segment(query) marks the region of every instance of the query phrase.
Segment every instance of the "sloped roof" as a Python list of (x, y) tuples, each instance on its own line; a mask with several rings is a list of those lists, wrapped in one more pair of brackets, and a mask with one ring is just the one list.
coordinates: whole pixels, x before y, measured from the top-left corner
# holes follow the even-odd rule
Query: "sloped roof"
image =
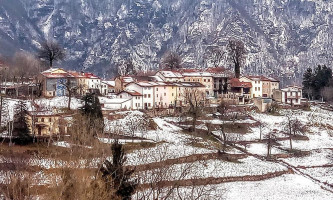
[(181, 78), (183, 77), (182, 74), (177, 71), (170, 71), (162, 70), (164, 71), (160, 71), (157, 73), (161, 73), (164, 77), (169, 78)]
[(116, 95), (118, 95), (122, 93), (127, 93), (131, 95), (132, 96), (142, 96), (142, 94), (136, 91), (132, 90), (125, 90), (120, 92)]
[(102, 81), (102, 83), (104, 83), (110, 86), (114, 87), (115, 85), (115, 81)]
[(260, 76), (244, 76), (247, 78), (251, 80), (255, 80), (266, 81), (274, 82), (278, 82), (280, 81), (276, 79), (271, 77), (267, 77), (262, 75)]
[(232, 78), (230, 81), (230, 83), (231, 87), (235, 87), (246, 88), (251, 88), (252, 86), (253, 85), (249, 82), (242, 82), (237, 78)]
[(45, 71), (41, 72), (42, 75), (48, 78), (62, 78), (75, 77), (70, 73), (69, 73), (63, 69), (61, 68), (51, 68)]

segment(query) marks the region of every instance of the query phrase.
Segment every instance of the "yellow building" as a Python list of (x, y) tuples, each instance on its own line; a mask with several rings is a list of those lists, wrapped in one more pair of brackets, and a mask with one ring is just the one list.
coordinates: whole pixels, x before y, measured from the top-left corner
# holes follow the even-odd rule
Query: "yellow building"
[(33, 111), (28, 113), (26, 118), (28, 127), (30, 131), (31, 135), (40, 136), (45, 136), (62, 135), (67, 134), (68, 119), (67, 121), (65, 117), (71, 117), (67, 115), (58, 114), (51, 111)]

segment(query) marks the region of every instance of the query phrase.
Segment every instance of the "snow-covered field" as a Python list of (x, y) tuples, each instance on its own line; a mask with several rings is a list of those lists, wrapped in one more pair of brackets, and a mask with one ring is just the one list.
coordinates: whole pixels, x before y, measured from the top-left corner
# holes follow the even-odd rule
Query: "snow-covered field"
[[(167, 180), (179, 180), (179, 176), (185, 179), (193, 179), (215, 177), (213, 178), (226, 177), (237, 177), (251, 175), (261, 175), (269, 173), (282, 171), (287, 170), (287, 168), (279, 164), (260, 160), (251, 156), (239, 160), (239, 162), (229, 162), (221, 160), (216, 160), (198, 161), (191, 163), (178, 164), (170, 166), (166, 166), (170, 177), (167, 177)], [(147, 172), (146, 170), (144, 173), (144, 177), (151, 177), (154, 181), (156, 172), (155, 170)], [(186, 171), (185, 175), (183, 176), (184, 171)]]
[[(303, 125), (308, 125), (305, 134), (310, 140), (299, 140), (293, 139), (293, 148), (304, 151), (304, 155), (297, 157), (288, 151), (290, 147), (288, 136), (284, 133), (286, 118), (283, 113), (292, 112), (284, 109), (279, 116), (251, 112), (248, 120), (236, 120), (235, 123), (249, 125), (249, 131), (241, 136), (236, 146), (228, 145), (227, 154), (235, 154), (243, 158), (231, 160), (212, 158), (201, 160), (197, 156), (195, 160), (184, 163), (177, 162), (177, 159), (204, 154), (214, 155), (222, 149), (221, 141), (213, 141), (202, 136), (189, 134), (185, 129), (187, 125), (181, 123), (178, 117), (151, 117), (139, 111), (116, 112), (117, 120), (111, 120), (105, 119), (105, 131), (111, 133), (122, 135), (125, 139), (118, 139), (120, 143), (134, 146), (141, 143), (149, 143), (149, 145), (134, 149), (126, 154), (127, 159), (125, 165), (140, 166), (141, 170), (135, 173), (139, 177), (140, 183), (148, 183), (153, 180), (166, 181), (179, 181), (180, 177), (182, 181), (204, 179), (216, 179), (228, 177), (248, 177), (275, 173), (289, 170), (287, 174), (259, 181), (242, 181), (203, 186), (209, 191), (203, 199), (333, 199), (333, 188), (321, 189), (321, 183), (333, 184), (333, 131), (330, 126), (333, 125), (333, 112), (326, 111), (314, 106), (311, 111), (294, 111), (293, 117), (297, 118)], [(34, 158), (29, 160), (28, 164), (46, 169), (69, 167), (76, 168), (96, 168), (105, 158), (81, 159), (74, 161), (59, 160), (51, 158)], [(273, 132), (278, 139), (271, 149), (272, 154), (278, 154), (282, 157), (275, 160), (266, 160), (267, 145), (265, 140), (259, 141), (260, 129), (257, 122), (263, 123), (262, 132), (262, 140), (269, 133)], [(52, 107), (63, 108), (67, 107), (65, 98), (57, 99), (41, 99), (35, 102), (50, 108)], [(202, 186), (189, 187), (179, 186), (177, 191), (191, 199), (200, 194)], [(196, 128), (200, 130), (207, 130), (207, 122), (216, 125), (223, 123), (220, 119), (204, 118)], [(74, 145), (64, 141), (58, 141), (52, 145), (69, 149)], [(104, 145), (110, 144), (115, 140), (105, 136), (98, 138), (100, 143)], [(148, 163), (152, 167), (162, 161), (170, 162), (156, 169), (144, 169)], [(80, 100), (73, 98), (73, 108), (80, 106)], [(178, 199), (177, 194), (173, 192), (170, 199)], [(8, 162), (5, 157), (1, 157), (0, 162)], [(164, 173), (163, 177), (156, 177), (159, 173)], [(5, 177), (4, 173), (0, 174), (0, 179)], [(150, 127), (150, 123), (154, 123), (154, 128)], [(212, 130), (215, 134), (221, 130)], [(41, 174), (42, 178), (49, 175)], [(189, 117), (181, 120), (191, 120)], [(295, 175), (290, 171), (295, 169)], [(87, 150), (92, 147), (83, 147)], [(140, 192), (136, 194), (140, 198)], [(45, 178), (45, 182), (50, 178)]]

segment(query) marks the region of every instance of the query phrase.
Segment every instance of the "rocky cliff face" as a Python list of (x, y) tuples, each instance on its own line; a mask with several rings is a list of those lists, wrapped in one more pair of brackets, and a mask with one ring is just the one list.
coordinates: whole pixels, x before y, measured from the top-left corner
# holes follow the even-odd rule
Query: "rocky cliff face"
[[(85, 69), (96, 72), (101, 75), (106, 73), (124, 59), (133, 58), (137, 67), (144, 69), (153, 69), (158, 67), (162, 55), (168, 50), (175, 51), (181, 55), (186, 66), (202, 67), (206, 65), (204, 54), (207, 47), (214, 46), (224, 47), (230, 37), (238, 38), (244, 41), (249, 52), (245, 70), (250, 73), (260, 73), (300, 77), (305, 68), (314, 66), (318, 64), (331, 64), (333, 55), (333, 28), (332, 24), (333, 14), (333, 2), (326, 0), (160, 0), (0, 0), (0, 54), (11, 54), (17, 50), (22, 49), (29, 51), (35, 51), (39, 42), (46, 38), (54, 38), (65, 47), (68, 55), (66, 61), (61, 64), (76, 69)], [(224, 66), (230, 65), (225, 61)]]

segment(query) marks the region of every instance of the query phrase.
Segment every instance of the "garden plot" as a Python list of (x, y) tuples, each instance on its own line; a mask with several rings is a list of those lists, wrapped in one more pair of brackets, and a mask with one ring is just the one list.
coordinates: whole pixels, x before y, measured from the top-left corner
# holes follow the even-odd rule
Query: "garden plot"
[[(203, 187), (203, 191), (210, 191), (210, 195), (215, 198), (218, 197), (222, 197), (216, 199), (226, 199), (241, 200), (245, 199), (254, 200), (268, 200), (266, 199), (283, 200), (289, 199), (296, 200), (324, 200), (333, 199), (333, 193), (325, 190), (321, 189), (321, 187), (310, 180), (302, 176), (293, 174), (287, 174), (279, 177), (274, 178), (266, 180), (255, 182), (251, 181), (247, 182), (233, 182), (216, 185), (211, 185)], [(182, 187), (180, 192), (183, 194), (190, 194), (193, 189), (192, 187)]]
[[(239, 160), (239, 162), (229, 162), (221, 160), (216, 160), (198, 161), (191, 163), (177, 164), (169, 166), (166, 166), (166, 169), (162, 169), (162, 171), (166, 170), (169, 176), (166, 177), (168, 181), (179, 180), (180, 176), (183, 179), (193, 179), (215, 177), (213, 178), (226, 177), (238, 177), (250, 175), (260, 175), (282, 171), (288, 170), (287, 168), (279, 164), (260, 160), (251, 156)], [(159, 173), (158, 173), (161, 169), (146, 171), (141, 173), (144, 173), (144, 177), (151, 177), (153, 181)], [(149, 180), (144, 180), (149, 182)]]
[[(249, 152), (253, 154), (261, 155), (262, 156), (266, 156), (267, 154), (267, 144), (261, 143), (253, 143), (249, 144), (247, 148), (245, 149)], [(272, 147), (271, 149), (271, 153), (272, 155), (276, 154), (280, 154), (287, 153), (275, 147)]]
[(192, 147), (192, 146), (177, 144), (164, 143), (151, 148), (137, 150), (133, 152), (126, 155), (127, 156), (126, 165), (138, 165), (151, 163), (156, 162), (158, 162), (169, 159), (173, 159), (181, 157), (189, 156), (195, 154), (216, 153), (217, 151), (204, 148)]
[[(292, 140), (292, 142), (293, 148), (301, 150), (309, 150), (327, 148), (332, 148), (333, 146), (333, 137), (329, 135), (326, 129), (324, 129), (316, 127), (310, 127), (310, 131), (304, 135), (310, 139), (308, 140)], [(282, 148), (290, 148), (290, 144), (288, 139), (284, 141), (279, 141), (279, 145), (280, 143)]]
[[(270, 199), (279, 200), (284, 200), (288, 199), (297, 200), (324, 200), (333, 199), (333, 193), (322, 189), (321, 187), (310, 180), (302, 176), (293, 174), (287, 174), (279, 177), (261, 181), (233, 182), (226, 183), (215, 185), (181, 187), (176, 190), (162, 190), (163, 194), (159, 196), (167, 195), (164, 193), (172, 192), (169, 199), (178, 199), (180, 196), (187, 200), (196, 198), (201, 199), (205, 198), (222, 200), (223, 199), (242, 200), (246, 199), (253, 200), (266, 200)], [(135, 195), (141, 198), (142, 194), (141, 192)], [(154, 194), (148, 193), (152, 196)]]
[(329, 184), (333, 184), (333, 167), (318, 167), (314, 168), (300, 169), (303, 172), (307, 174), (316, 179), (320, 180), (321, 182), (325, 182)]
[(332, 150), (326, 149), (317, 149), (319, 150), (314, 150), (309, 153), (312, 153), (308, 156), (302, 157), (294, 157), (282, 159), (284, 161), (296, 167), (301, 166), (309, 167), (314, 166), (320, 166), (330, 164), (332, 164), (332, 160), (328, 157), (332, 155)]
[[(250, 131), (247, 133), (243, 135), (243, 140), (246, 141), (258, 141), (260, 138), (260, 128), (258, 127), (250, 127)], [(267, 134), (274, 129), (270, 129), (266, 127), (263, 127), (262, 130), (262, 139), (264, 139)], [(278, 132), (274, 133), (274, 136), (278, 138), (282, 138), (287, 137), (286, 135), (281, 132)]]

